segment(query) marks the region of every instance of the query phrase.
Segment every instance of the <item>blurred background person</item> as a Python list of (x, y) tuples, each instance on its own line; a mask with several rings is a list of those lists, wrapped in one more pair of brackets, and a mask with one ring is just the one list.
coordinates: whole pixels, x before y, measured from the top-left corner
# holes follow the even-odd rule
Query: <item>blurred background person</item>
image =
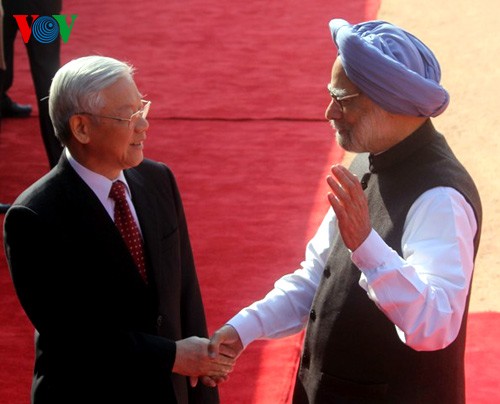
[[(5, 62), (5, 68), (0, 71), (0, 81), (2, 85), (0, 96), (0, 113), (3, 118), (21, 118), (31, 116), (33, 106), (20, 104), (9, 97), (8, 92), (14, 82), (14, 47), (19, 28), (18, 24), (13, 15), (27, 15), (27, 24), (32, 27), (32, 15), (49, 16), (62, 13), (62, 0), (2, 0), (4, 10), (3, 23), (3, 43)], [(54, 167), (57, 163), (62, 151), (62, 146), (54, 134), (53, 126), (49, 115), (47, 98), (52, 78), (60, 66), (60, 53), (61, 41), (59, 35), (54, 41), (47, 43), (41, 43), (32, 36), (25, 45), (29, 61), (37, 102), (39, 117), (39, 125), (43, 142), (50, 167)]]

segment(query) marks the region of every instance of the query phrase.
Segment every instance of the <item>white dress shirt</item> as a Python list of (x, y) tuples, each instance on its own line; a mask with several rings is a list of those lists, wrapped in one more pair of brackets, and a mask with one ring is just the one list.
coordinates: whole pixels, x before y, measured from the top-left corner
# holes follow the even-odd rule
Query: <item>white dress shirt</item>
[(115, 203), (113, 199), (109, 197), (112, 184), (117, 180), (122, 181), (126, 187), (126, 199), (132, 213), (132, 215), (141, 233), (139, 221), (133, 203), (132, 203), (130, 190), (122, 170), (116, 179), (111, 180), (104, 176), (90, 170), (79, 163), (71, 154), (69, 150), (65, 148), (66, 157), (72, 167), (82, 179), (92, 190), (96, 195), (114, 222), (114, 209)]
[[(395, 325), (394, 331), (404, 343), (416, 350), (436, 350), (448, 346), (458, 335), (469, 289), (473, 268), (474, 249), (473, 240), (478, 227), (473, 210), (461, 194), (452, 188), (438, 187), (427, 191), (416, 200), (409, 211), (405, 222), (402, 240), (402, 257), (385, 243), (374, 229), (362, 245), (351, 254), (352, 261), (360, 270), (359, 285), (367, 292), (368, 296)], [(255, 339), (284, 337), (299, 332), (306, 326), (312, 302), (323, 273), (334, 235), (338, 232), (337, 221), (334, 211), (330, 208), (314, 237), (308, 243), (301, 268), (279, 279), (265, 298), (243, 309), (227, 323), (237, 330), (245, 347)]]

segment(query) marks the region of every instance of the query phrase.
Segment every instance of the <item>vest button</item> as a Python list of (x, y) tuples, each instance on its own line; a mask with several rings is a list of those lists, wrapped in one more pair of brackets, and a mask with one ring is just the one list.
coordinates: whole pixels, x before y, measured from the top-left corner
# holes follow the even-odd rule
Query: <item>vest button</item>
[(307, 368), (309, 368), (310, 362), (310, 357), (307, 351), (305, 351), (302, 356), (301, 366)]
[(315, 321), (316, 317), (316, 313), (314, 309), (313, 308), (310, 312), (310, 319), (313, 321)]
[(162, 315), (159, 315), (157, 318), (157, 327), (160, 328), (163, 322), (163, 318)]

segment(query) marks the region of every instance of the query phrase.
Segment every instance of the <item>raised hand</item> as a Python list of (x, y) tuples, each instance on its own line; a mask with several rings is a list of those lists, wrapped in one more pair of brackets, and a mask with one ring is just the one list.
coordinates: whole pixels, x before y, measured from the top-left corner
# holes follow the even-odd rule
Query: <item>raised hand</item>
[(357, 177), (344, 167), (340, 165), (334, 165), (331, 170), (333, 175), (327, 177), (327, 181), (332, 191), (328, 196), (331, 205), (334, 210), (338, 220), (339, 231), (346, 247), (353, 251), (359, 247), (368, 236), (371, 230), (371, 226), (368, 208), (367, 198)]

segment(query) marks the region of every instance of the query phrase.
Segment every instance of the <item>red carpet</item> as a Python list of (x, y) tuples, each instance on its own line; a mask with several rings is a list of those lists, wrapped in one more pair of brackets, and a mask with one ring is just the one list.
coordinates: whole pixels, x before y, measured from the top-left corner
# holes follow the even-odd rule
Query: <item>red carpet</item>
[[(328, 98), (325, 89), (335, 53), (326, 25), (331, 17), (342, 17), (354, 22), (376, 17), (379, 1), (251, 2), (239, 0), (231, 2), (231, 8), (223, 7), (215, 1), (152, 2), (128, 3), (124, 13), (121, 1), (98, 2), (94, 0), (75, 4), (66, 3), (63, 14), (78, 14), (69, 42), (63, 45), (63, 61), (93, 52), (128, 60), (136, 66), (138, 87), (153, 101), (145, 155), (165, 162), (174, 169), (183, 195), (211, 333), (240, 308), (263, 296), (279, 276), (296, 268), (302, 259), (305, 246), (327, 209), (325, 177), (330, 165), (341, 160), (343, 153), (335, 146), (330, 126), (322, 119)], [(222, 403), (287, 403), (293, 384), (295, 368), (300, 350), (300, 335), (279, 341), (256, 342), (245, 351), (229, 381), (220, 387)], [(0, 355), (0, 402), (18, 404), (28, 403), (33, 356), (32, 329), (15, 299), (2, 250), (0, 257)], [(23, 189), (48, 170), (35, 117), (25, 120), (4, 120), (0, 137), (0, 202), (10, 202)], [(496, 313), (471, 315), (467, 357), (468, 395), (471, 403), (495, 402), (494, 382), (499, 369), (496, 342), (500, 337), (500, 317)], [(35, 102), (24, 50), (19, 40), (15, 86), (11, 94), (19, 102)]]

